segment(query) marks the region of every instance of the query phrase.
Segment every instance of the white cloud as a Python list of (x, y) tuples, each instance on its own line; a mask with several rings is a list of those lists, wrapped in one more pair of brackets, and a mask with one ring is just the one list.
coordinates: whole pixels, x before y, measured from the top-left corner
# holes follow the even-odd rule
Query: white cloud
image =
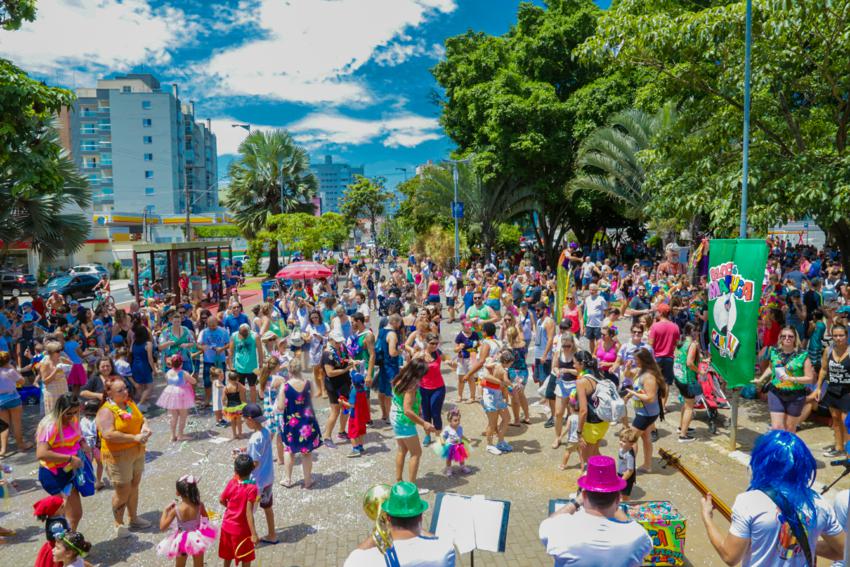
[(393, 42), (377, 50), (373, 58), (378, 65), (385, 66), (395, 66), (400, 64), (413, 57), (427, 56), (438, 60), (444, 56), (445, 51), (442, 45), (435, 43), (429, 49), (422, 38), (413, 43)]
[[(335, 112), (323, 113), (316, 112), (286, 126), (251, 125), (251, 130), (271, 130), (277, 128), (284, 128), (290, 132), (298, 142), (310, 150), (335, 146), (361, 145), (378, 141), (389, 148), (404, 147), (414, 147), (426, 141), (438, 139), (442, 137), (439, 122), (435, 119), (408, 113), (397, 114), (377, 119), (360, 119), (348, 117)], [(241, 121), (226, 117), (211, 119), (212, 132), (216, 135), (218, 155), (238, 154), (238, 147), (247, 134), (245, 129), (231, 126)]]
[(13, 32), (0, 32), (0, 55), (10, 58), (27, 70), (50, 76), (59, 76), (67, 80), (74, 68), (84, 69), (83, 75), (125, 70), (137, 64), (161, 65), (171, 63), (170, 49), (190, 43), (199, 29), (199, 25), (178, 9), (166, 7), (155, 10), (144, 0), (51, 0), (39, 2), (36, 21), (23, 25), (21, 30)]
[(452, 12), (457, 7), (454, 0), (295, 0), (261, 0), (256, 17), (265, 35), (234, 48), (227, 48), (214, 55), (207, 63), (205, 72), (217, 78), (218, 94), (239, 95), (253, 95), (305, 103), (368, 103), (373, 99), (366, 85), (352, 75), (380, 51), (386, 61), (397, 61), (413, 54), (419, 45), (392, 47), (391, 43), (404, 37), (405, 30), (417, 27), (435, 14)]

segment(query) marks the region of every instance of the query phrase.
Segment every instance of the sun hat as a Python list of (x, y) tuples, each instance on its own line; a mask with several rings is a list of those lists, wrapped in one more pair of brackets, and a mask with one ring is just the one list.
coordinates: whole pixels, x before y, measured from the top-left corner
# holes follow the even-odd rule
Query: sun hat
[(329, 339), (339, 343), (345, 342), (345, 337), (341, 330), (337, 329), (333, 329), (329, 334)]
[(625, 488), (627, 482), (617, 475), (616, 468), (616, 464), (613, 458), (606, 456), (597, 455), (589, 458), (586, 474), (580, 477), (577, 482), (578, 486), (584, 490), (590, 492), (608, 493), (617, 492)]
[(401, 518), (408, 518), (420, 515), (428, 509), (428, 503), (420, 498), (418, 489), (416, 485), (410, 482), (401, 481), (392, 486), (389, 498), (382, 504), (381, 509), (390, 516)]
[(262, 336), (261, 339), (262, 341), (273, 340), (277, 338), (277, 336), (274, 332), (270, 331), (266, 331)]
[(304, 340), (301, 334), (296, 333), (291, 335), (288, 338), (290, 346), (295, 347), (300, 347), (304, 345)]

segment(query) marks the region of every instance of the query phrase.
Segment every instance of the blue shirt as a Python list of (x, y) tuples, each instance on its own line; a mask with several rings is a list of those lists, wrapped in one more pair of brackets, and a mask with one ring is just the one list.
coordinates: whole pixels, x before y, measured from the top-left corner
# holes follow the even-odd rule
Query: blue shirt
[[(218, 348), (227, 346), (231, 337), (223, 327), (218, 327), (214, 330), (207, 328), (201, 331), (200, 344), (204, 346), (218, 347)], [(226, 358), (226, 352), (216, 352), (215, 350), (203, 351), (203, 361), (209, 363), (224, 362)]]
[(243, 324), (250, 324), (248, 317), (244, 313), (240, 313), (240, 315), (235, 317), (231, 314), (227, 315), (224, 319), (223, 324), (226, 327), (230, 334), (232, 334), (239, 330), (239, 327)]
[(248, 442), (247, 453), (255, 463), (255, 467), (251, 474), (251, 478), (255, 481), (259, 490), (274, 483), (274, 477), (271, 435), (268, 429), (262, 427), (261, 429), (252, 433)]

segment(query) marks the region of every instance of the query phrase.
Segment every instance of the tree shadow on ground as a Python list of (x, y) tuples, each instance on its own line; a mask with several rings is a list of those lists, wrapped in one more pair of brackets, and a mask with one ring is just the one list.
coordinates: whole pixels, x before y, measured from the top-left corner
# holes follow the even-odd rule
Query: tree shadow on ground
[[(416, 484), (421, 488), (426, 488), (434, 492), (441, 492), (454, 491), (460, 487), (468, 484), (468, 480), (465, 477), (469, 475), (455, 474), (449, 477), (443, 474), (439, 474), (431, 472), (418, 478)], [(479, 470), (477, 467), (470, 467), (472, 475)]]
[(514, 449), (515, 454), (516, 453), (533, 454), (541, 452), (541, 446), (538, 440), (514, 440), (511, 444)]
[(296, 543), (302, 540), (308, 536), (317, 533), (317, 529), (311, 525), (303, 523), (299, 523), (291, 526), (287, 526), (277, 531), (278, 538), (281, 543)]
[(90, 561), (102, 566), (112, 565), (133, 556), (147, 551), (154, 547), (154, 543), (138, 539), (135, 535), (128, 538), (118, 539), (112, 539), (94, 544), (87, 558)]
[(320, 473), (313, 473), (314, 484), (313, 489), (321, 489), (330, 488), (335, 485), (340, 483), (351, 476), (346, 472), (340, 471), (336, 471), (328, 474)]

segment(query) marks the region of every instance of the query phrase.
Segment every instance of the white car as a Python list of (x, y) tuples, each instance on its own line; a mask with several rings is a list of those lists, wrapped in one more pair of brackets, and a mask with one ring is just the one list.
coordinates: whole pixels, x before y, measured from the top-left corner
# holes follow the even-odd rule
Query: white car
[(81, 265), (75, 266), (69, 270), (69, 275), (81, 275), (85, 274), (90, 275), (94, 275), (99, 278), (104, 275), (109, 276), (108, 270), (103, 266), (99, 264), (85, 264)]

